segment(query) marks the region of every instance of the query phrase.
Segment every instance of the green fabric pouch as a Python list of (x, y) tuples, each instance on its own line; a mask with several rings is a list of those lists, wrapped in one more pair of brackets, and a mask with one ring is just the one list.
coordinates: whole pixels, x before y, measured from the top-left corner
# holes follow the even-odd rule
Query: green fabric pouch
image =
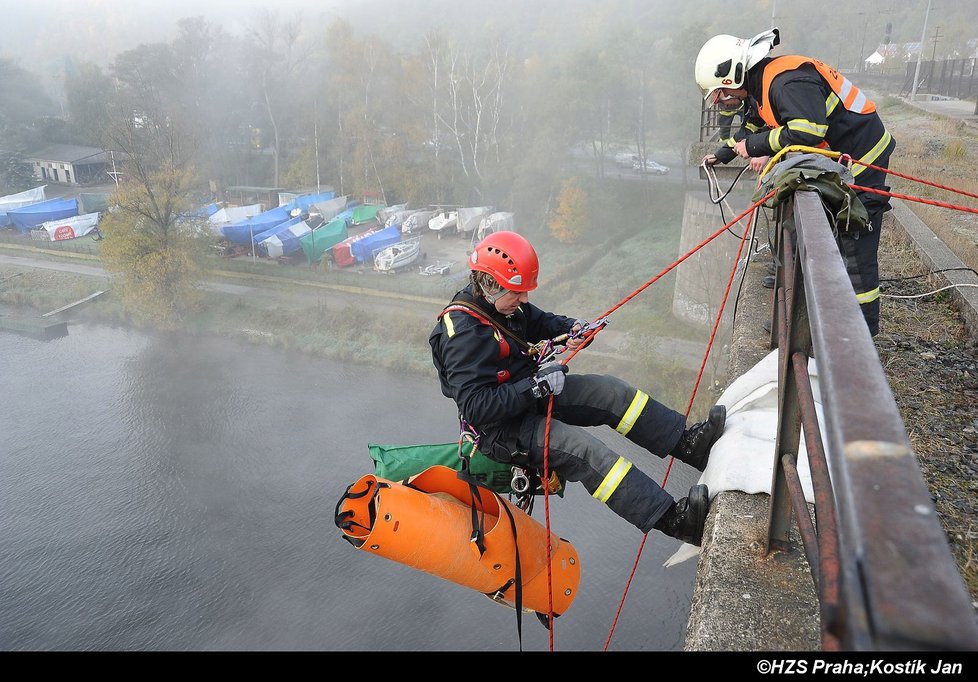
[(840, 233), (852, 233), (866, 230), (869, 226), (868, 214), (864, 206), (847, 182), (845, 176), (852, 181), (848, 169), (819, 155), (808, 154), (792, 159), (790, 165), (785, 161), (775, 165), (755, 192), (752, 201), (757, 201), (773, 190), (776, 194), (763, 205), (770, 208), (780, 205), (797, 191), (817, 191), (834, 230)]
[[(419, 473), (434, 465), (442, 465), (461, 471), (462, 461), (459, 455), (459, 444), (454, 443), (419, 445), (390, 445), (368, 444), (370, 455), (375, 463), (375, 475), (394, 481), (401, 481)], [(470, 443), (466, 443), (463, 452), (467, 457), (471, 454), (469, 470), (475, 479), (498, 493), (507, 494), (511, 492), (510, 483), (512, 479), (511, 466), (498, 463), (484, 456)]]
[[(434, 465), (443, 465), (461, 472), (462, 460), (459, 455), (459, 444), (455, 443), (412, 445), (394, 445), (368, 444), (369, 453), (375, 464), (375, 475), (393, 481), (401, 481), (419, 473)], [(496, 462), (479, 452), (472, 443), (466, 441), (463, 453), (469, 459), (469, 471), (476, 480), (500, 494), (509, 494), (513, 492), (511, 486), (513, 474), (511, 465)], [(560, 489), (556, 494), (562, 498), (564, 491), (564, 481), (560, 478)], [(537, 487), (536, 494), (542, 494), (542, 487)]]

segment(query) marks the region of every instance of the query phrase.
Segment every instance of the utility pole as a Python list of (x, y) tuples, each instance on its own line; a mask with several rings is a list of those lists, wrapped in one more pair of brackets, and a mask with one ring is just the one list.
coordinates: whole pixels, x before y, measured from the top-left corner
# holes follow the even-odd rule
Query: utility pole
[(318, 98), (316, 98), (314, 105), (314, 131), (315, 145), (316, 167), (317, 192), (321, 192), (320, 175), (319, 146), (318, 127)]
[(918, 55), (915, 69), (913, 82), (910, 97), (911, 102), (915, 101), (916, 97), (922, 56), (923, 46), (926, 39), (926, 32), (930, 9), (932, 0), (928, 0), (927, 10), (926, 10)]
[(941, 26), (937, 26), (935, 29), (935, 33), (933, 39), (932, 37), (933, 44), (932, 61), (936, 61), (936, 49), (939, 39), (944, 36), (940, 35)]

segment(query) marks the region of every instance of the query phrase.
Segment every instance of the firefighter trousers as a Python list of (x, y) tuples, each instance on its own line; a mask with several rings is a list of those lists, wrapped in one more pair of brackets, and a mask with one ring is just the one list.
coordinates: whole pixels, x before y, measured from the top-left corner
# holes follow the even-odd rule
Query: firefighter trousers
[[(665, 406), (620, 379), (604, 375), (581, 375), (567, 374), (563, 391), (555, 399), (548, 444), (548, 468), (566, 481), (580, 481), (591, 495), (646, 534), (671, 505), (675, 499), (643, 472), (584, 427), (605, 425), (659, 457), (666, 457), (678, 443), (686, 424), (684, 415)], [(547, 399), (540, 399), (534, 412), (478, 430), (482, 436), (480, 450), (494, 460), (542, 470), (547, 423)]]

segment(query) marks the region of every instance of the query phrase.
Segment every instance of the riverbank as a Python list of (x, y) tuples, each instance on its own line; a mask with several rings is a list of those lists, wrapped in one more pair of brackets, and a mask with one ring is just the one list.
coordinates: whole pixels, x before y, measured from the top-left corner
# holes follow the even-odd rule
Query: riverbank
[[(200, 306), (181, 322), (186, 333), (239, 339), (292, 352), (377, 367), (434, 380), (427, 339), (439, 311), (464, 284), (469, 270), (463, 267), (467, 242), (449, 237), (434, 244), (428, 260), (454, 259), (453, 276), (424, 277), (413, 271), (389, 277), (359, 267), (332, 271), (306, 265), (288, 266), (246, 259), (211, 259)], [(653, 387), (665, 401), (684, 405), (705, 347), (702, 330), (671, 319), (669, 312), (671, 279), (665, 277), (659, 289), (646, 295), (646, 300), (618, 311), (612, 325), (575, 361), (574, 372), (610, 373), (629, 377), (636, 383)], [(674, 233), (667, 222), (616, 240), (615, 248), (586, 245), (568, 246), (545, 243), (546, 262), (540, 289), (533, 297), (535, 305), (572, 315), (595, 315), (615, 302), (612, 297), (640, 284), (652, 268), (663, 267), (677, 246), (665, 243)], [(41, 315), (110, 285), (108, 275), (99, 267), (97, 257), (90, 253), (54, 252), (25, 244), (0, 242), (0, 281), (13, 277), (0, 287), (0, 302), (26, 307)], [(105, 301), (71, 310), (72, 320), (131, 326), (132, 322), (120, 302), (109, 296)], [(704, 389), (702, 401), (711, 400)]]

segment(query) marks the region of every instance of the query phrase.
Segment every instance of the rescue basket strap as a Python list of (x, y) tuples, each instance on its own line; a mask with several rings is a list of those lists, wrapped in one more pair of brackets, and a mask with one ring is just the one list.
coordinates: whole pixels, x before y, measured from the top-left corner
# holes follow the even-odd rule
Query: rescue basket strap
[[(512, 531), (515, 556), (515, 603), (517, 618), (517, 627), (520, 646), (522, 652), (522, 573), (516, 523), (512, 513), (499, 495), (493, 491), (492, 492), (499, 499), (499, 503), (506, 512), (509, 519)], [(547, 539), (549, 549), (549, 536)], [(548, 562), (549, 560), (549, 550), (548, 552)]]
[(376, 518), (376, 508), (374, 504), (369, 504), (368, 507), (370, 516), (368, 527), (348, 520), (355, 514), (351, 511), (341, 512), (340, 508), (346, 499), (359, 499), (367, 495), (376, 496), (380, 489), (390, 485), (378, 482), (374, 487), (375, 482), (367, 480), (365, 491), (359, 492), (352, 492), (352, 488), (355, 483), (348, 486), (346, 490), (337, 503), (334, 513), (334, 522), (337, 527), (345, 530), (357, 526), (368, 530), (373, 528)]
[[(514, 595), (517, 619), (517, 627), (521, 652), (522, 650), (522, 573), (516, 522), (514, 517), (508, 506), (500, 495), (490, 488), (471, 479), (469, 485), (472, 495), (473, 529), (473, 540), (475, 539), (476, 529), (476, 504), (475, 500), (478, 495), (478, 488), (484, 489), (496, 497), (500, 508), (505, 511), (510, 523), (512, 534), (515, 558), (515, 575), (513, 580), (509, 581), (496, 591), (485, 595), (493, 600), (502, 596), (505, 591), (515, 584), (515, 591)], [(479, 532), (484, 532), (480, 527)], [(483, 508), (483, 519), (485, 513)]]

